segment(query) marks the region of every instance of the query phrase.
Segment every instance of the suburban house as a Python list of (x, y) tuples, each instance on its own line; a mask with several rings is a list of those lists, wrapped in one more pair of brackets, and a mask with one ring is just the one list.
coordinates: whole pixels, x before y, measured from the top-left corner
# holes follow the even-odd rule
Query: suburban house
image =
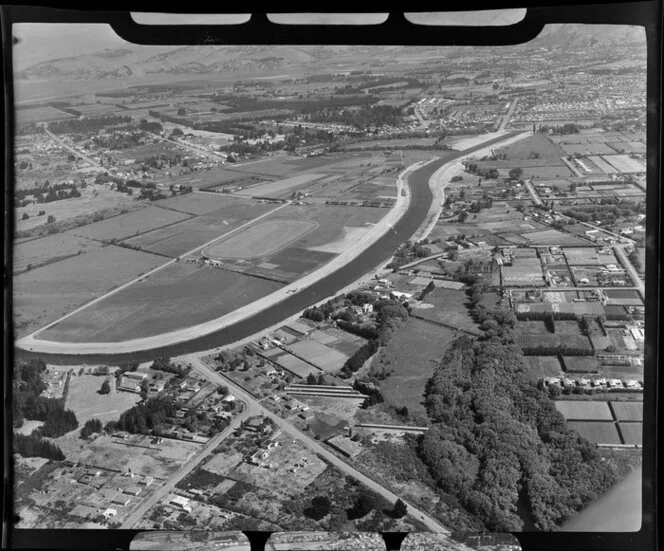
[(143, 373), (131, 372), (127, 372), (122, 375), (120, 383), (116, 390), (128, 391), (129, 392), (140, 393), (141, 389), (140, 387), (142, 382), (146, 379), (147, 375)]

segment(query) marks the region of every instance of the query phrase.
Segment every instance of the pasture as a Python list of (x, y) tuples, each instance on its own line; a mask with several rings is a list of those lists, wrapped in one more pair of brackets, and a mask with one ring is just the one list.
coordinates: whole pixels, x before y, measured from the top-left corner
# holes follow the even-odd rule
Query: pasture
[(566, 372), (575, 373), (595, 373), (599, 371), (601, 365), (599, 360), (593, 356), (563, 356), (564, 367)]
[(73, 115), (49, 106), (43, 107), (31, 107), (17, 108), (15, 111), (16, 124), (27, 124), (43, 122), (48, 122), (66, 119), (73, 118)]
[(556, 356), (525, 356), (524, 360), (528, 367), (528, 375), (531, 381), (536, 382), (545, 377), (559, 377), (563, 375), (563, 372), (559, 361)]
[(151, 230), (179, 222), (191, 217), (190, 215), (153, 206), (108, 218), (101, 221), (68, 230), (65, 234), (78, 236), (101, 241), (119, 240), (144, 233)]
[(114, 246), (101, 248), (26, 272), (14, 277), (14, 312), (16, 328), (19, 336), (55, 320), (96, 297), (127, 281), (139, 276), (164, 263), (164, 259), (158, 256)]
[(578, 237), (553, 229), (544, 229), (537, 231), (522, 234), (524, 235), (522, 236), (534, 244), (543, 245), (571, 246), (578, 245), (583, 245), (587, 243), (586, 241)]
[(513, 160), (532, 159), (533, 154), (539, 155), (540, 158), (545, 159), (558, 158), (563, 155), (562, 150), (549, 140), (544, 134), (539, 133), (513, 143), (506, 147), (497, 149), (496, 153), (503, 153), (507, 155), (507, 160)]
[(455, 336), (455, 331), (415, 318), (409, 318), (400, 330), (396, 332), (386, 347), (382, 348), (372, 361), (370, 373), (392, 372), (389, 376), (380, 382), (381, 391), (386, 401), (396, 406), (407, 406), (410, 414), (425, 417), (426, 412), (423, 403), (425, 386), (435, 371), (436, 363), (445, 352), (446, 348)]
[(220, 237), (270, 210), (275, 208), (274, 205), (252, 203), (239, 200), (232, 200), (223, 207), (203, 215), (189, 218), (181, 222), (151, 231), (125, 241), (127, 245), (135, 246), (143, 250), (171, 257), (177, 257), (216, 238)]
[(73, 109), (80, 112), (85, 117), (93, 117), (113, 114), (122, 111), (124, 116), (125, 109), (116, 105), (109, 103), (95, 103), (97, 104), (79, 105), (74, 106)]
[(284, 198), (296, 191), (303, 191), (310, 187), (310, 183), (324, 176), (322, 173), (305, 173), (285, 179), (255, 185), (238, 193), (245, 195), (249, 194), (254, 197)]
[(621, 155), (604, 156), (603, 159), (612, 165), (622, 173), (630, 173), (645, 172), (645, 161), (633, 159), (627, 155)]
[(261, 257), (274, 253), (307, 234), (318, 226), (313, 222), (298, 220), (275, 220), (271, 221), (264, 221), (252, 226), (233, 236), (218, 242), (205, 249), (202, 253), (212, 258), (225, 259), (247, 259)]
[[(118, 419), (122, 412), (134, 406), (141, 399), (139, 394), (127, 392), (120, 392), (115, 389), (115, 382), (112, 376), (98, 376), (90, 374), (76, 375), (77, 372), (75, 368), (69, 383), (69, 389), (65, 405), (65, 409), (70, 409), (74, 411), (81, 426), (91, 418), (97, 418), (104, 424), (112, 420)], [(111, 392), (107, 394), (99, 394), (98, 391), (106, 378), (111, 379)]]
[(611, 401), (610, 406), (615, 416), (618, 421), (643, 421), (643, 402), (631, 402)]
[(613, 417), (607, 402), (601, 401), (579, 400), (562, 400), (554, 402), (556, 409), (569, 421), (589, 420), (600, 421), (612, 421)]
[(228, 208), (229, 211), (243, 208), (255, 203), (233, 197), (226, 194), (202, 193), (195, 192), (158, 201), (155, 205), (159, 207), (175, 210), (194, 215), (204, 215), (216, 212), (221, 215), (221, 209)]
[(27, 241), (15, 242), (13, 252), (13, 273), (23, 272), (29, 265), (33, 268), (67, 258), (78, 254), (82, 254), (101, 247), (102, 243), (73, 235), (61, 234), (52, 234), (44, 237)]
[(643, 445), (643, 427), (642, 423), (622, 423), (618, 423), (618, 427), (621, 434), (622, 438), (624, 444), (639, 445)]
[(310, 374), (318, 375), (323, 373), (323, 371), (296, 357), (291, 354), (284, 352), (280, 354), (270, 357), (271, 361), (275, 362), (284, 369), (302, 378), (306, 378)]
[(424, 300), (423, 303), (433, 305), (433, 308), (421, 308), (413, 307), (413, 314), (428, 320), (449, 325), (469, 331), (478, 331), (477, 325), (472, 318), (469, 311), (469, 307), (468, 298), (463, 290), (459, 290), (440, 287), (436, 287), (436, 289), (427, 295)]
[(277, 283), (206, 266), (181, 263), (174, 263), (144, 280), (139, 281), (117, 293), (70, 317), (49, 329), (39, 336), (47, 340), (77, 342), (114, 342), (151, 336), (192, 326), (218, 318), (267, 295), (281, 287)]
[(580, 333), (577, 321), (557, 320), (555, 322), (556, 333), (550, 333), (546, 327), (543, 321), (518, 321), (515, 328), (516, 343), (521, 347), (556, 346), (560, 345), (578, 348), (590, 348), (591, 346), (589, 339)]
[(592, 421), (585, 421), (583, 422), (568, 422), (569, 426), (581, 436), (590, 442), (600, 444), (623, 444), (617, 430), (616, 424), (612, 422)]

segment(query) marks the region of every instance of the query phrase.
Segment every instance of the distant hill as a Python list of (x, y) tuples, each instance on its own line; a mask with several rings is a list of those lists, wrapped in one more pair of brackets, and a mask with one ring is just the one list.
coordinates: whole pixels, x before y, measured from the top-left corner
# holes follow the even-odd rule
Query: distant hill
[(533, 40), (527, 43), (528, 47), (552, 49), (563, 51), (580, 50), (591, 48), (608, 48), (618, 45), (624, 46), (629, 45), (640, 45), (645, 46), (645, 31), (642, 27), (626, 25), (598, 25), (576, 24), (554, 24), (545, 26), (542, 32)]

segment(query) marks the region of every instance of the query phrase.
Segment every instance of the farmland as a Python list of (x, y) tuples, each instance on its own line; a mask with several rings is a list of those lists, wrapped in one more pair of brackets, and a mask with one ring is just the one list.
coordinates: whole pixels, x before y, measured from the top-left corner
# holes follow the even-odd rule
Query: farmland
[(193, 264), (174, 263), (146, 279), (138, 282), (64, 320), (39, 336), (43, 339), (70, 342), (113, 342), (150, 336), (191, 326), (215, 319), (281, 288), (279, 284), (262, 279), (254, 278), (210, 267)]
[(624, 444), (641, 445), (643, 444), (643, 427), (642, 423), (626, 423), (622, 422), (617, 424), (623, 440)]
[(383, 372), (391, 373), (385, 380), (381, 381), (381, 391), (388, 402), (400, 407), (406, 405), (412, 415), (425, 416), (425, 410), (422, 404), (424, 391), (426, 383), (433, 374), (436, 362), (444, 353), (447, 346), (454, 337), (455, 331), (431, 323), (413, 318), (409, 318), (405, 325), (395, 334), (389, 343), (372, 361), (370, 372), (376, 374)]
[(555, 346), (562, 345), (575, 348), (592, 348), (588, 338), (580, 334), (577, 321), (555, 320), (556, 333), (550, 333), (547, 329), (543, 321), (519, 321), (516, 326), (515, 330), (516, 340), (520, 347)]
[(427, 295), (424, 302), (426, 304), (432, 304), (434, 308), (421, 308), (415, 307), (413, 311), (414, 315), (425, 319), (455, 327), (469, 331), (477, 331), (477, 325), (470, 316), (468, 298), (463, 290), (458, 290), (442, 288), (437, 288)]
[(240, 193), (243, 195), (250, 194), (255, 197), (278, 198), (283, 198), (288, 196), (294, 191), (302, 189), (307, 189), (311, 182), (323, 177), (323, 174), (317, 173), (305, 173), (285, 179), (269, 182), (262, 184), (258, 184), (247, 189), (243, 189)]
[(587, 421), (579, 422), (573, 421), (568, 424), (572, 428), (584, 438), (591, 442), (601, 444), (623, 444), (617, 430), (616, 424), (612, 422), (592, 421)]
[(643, 402), (625, 402), (611, 401), (610, 406), (613, 411), (615, 416), (618, 421), (643, 421)]
[(556, 356), (529, 356), (524, 358), (524, 360), (528, 366), (528, 374), (531, 381), (536, 382), (545, 377), (559, 377), (563, 375), (563, 372), (559, 361)]
[[(274, 205), (260, 204), (249, 202), (242, 200), (229, 199), (226, 205), (215, 210), (199, 216), (192, 216), (181, 221), (143, 234), (126, 240), (124, 244), (161, 255), (172, 257), (176, 257), (223, 235), (265, 213), (274, 208)], [(187, 206), (185, 208), (197, 208)]]
[(565, 400), (561, 401), (556, 401), (555, 405), (558, 410), (569, 421), (589, 420), (602, 421), (612, 421), (613, 417), (607, 402), (601, 401), (582, 401)]
[(16, 116), (17, 124), (28, 124), (38, 122), (48, 122), (70, 118), (73, 118), (73, 115), (49, 106), (43, 107), (25, 107), (16, 109)]
[(102, 243), (73, 235), (63, 234), (57, 234), (16, 243), (14, 247), (13, 270), (14, 274), (25, 271), (29, 266), (33, 269), (45, 264), (58, 261), (75, 255), (84, 253), (102, 247)]
[(313, 340), (304, 340), (288, 346), (289, 351), (328, 372), (338, 371), (343, 365), (349, 356), (332, 348)]
[(59, 318), (79, 306), (123, 283), (141, 275), (162, 264), (164, 259), (158, 256), (126, 249), (114, 245), (94, 250), (20, 274), (14, 278), (14, 312), (16, 329), (19, 335), (26, 333)]

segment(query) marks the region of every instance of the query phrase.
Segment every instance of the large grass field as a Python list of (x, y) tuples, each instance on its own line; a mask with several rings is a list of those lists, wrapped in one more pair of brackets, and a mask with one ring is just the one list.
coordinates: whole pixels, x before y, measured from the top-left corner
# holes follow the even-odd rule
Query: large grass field
[(229, 199), (226, 205), (204, 215), (194, 217), (173, 225), (155, 230), (125, 241), (127, 245), (135, 246), (143, 250), (172, 257), (177, 257), (191, 250), (227, 233), (276, 207), (274, 205), (262, 204), (241, 200)]
[(381, 350), (373, 360), (370, 372), (393, 371), (386, 379), (380, 382), (381, 390), (386, 401), (396, 406), (407, 406), (410, 413), (425, 417), (426, 411), (422, 403), (426, 383), (434, 373), (437, 360), (444, 354), (445, 350), (454, 337), (455, 331), (415, 318), (409, 318), (403, 327), (396, 332), (387, 346)]
[(328, 372), (338, 371), (350, 356), (314, 340), (304, 340), (291, 345), (287, 348), (298, 356)]
[(558, 158), (564, 155), (560, 148), (553, 143), (543, 134), (538, 133), (532, 136), (516, 142), (506, 147), (497, 149), (497, 153), (505, 153), (508, 160), (515, 160), (532, 159), (533, 154), (537, 154), (542, 159)]
[(26, 124), (38, 122), (47, 122), (72, 118), (72, 115), (49, 106), (44, 107), (20, 108), (15, 110), (15, 113), (17, 124)]
[(75, 369), (70, 380), (65, 408), (74, 411), (81, 426), (92, 417), (97, 418), (105, 424), (109, 421), (118, 419), (122, 412), (134, 406), (140, 399), (140, 395), (128, 392), (119, 392), (115, 390), (115, 382), (111, 381), (112, 392), (108, 394), (99, 394), (98, 392), (103, 382), (108, 377), (88, 374), (76, 375)]
[(519, 321), (516, 326), (515, 331), (517, 344), (522, 347), (555, 346), (563, 345), (568, 347), (591, 348), (590, 340), (585, 336), (580, 333), (578, 322), (565, 320), (555, 320), (556, 333), (550, 333), (547, 329), (543, 321)]
[(28, 266), (35, 268), (41, 265), (57, 261), (75, 255), (84, 253), (103, 247), (102, 243), (74, 235), (62, 234), (53, 234), (44, 237), (15, 243), (13, 250), (13, 272), (17, 273), (26, 270)]
[(165, 208), (172, 209), (195, 215), (203, 215), (221, 211), (221, 209), (244, 209), (248, 205), (253, 203), (224, 194), (217, 194), (210, 192), (195, 192), (175, 197), (164, 199), (154, 203), (157, 206)]
[(601, 401), (587, 401), (561, 400), (555, 402), (556, 409), (564, 416), (566, 420), (577, 420), (612, 421), (613, 417), (607, 402)]
[(145, 280), (140, 281), (61, 322), (40, 335), (42, 339), (69, 342), (114, 342), (152, 336), (209, 321), (233, 311), (278, 289), (282, 286), (273, 282), (205, 266), (181, 263), (174, 263)]
[(306, 173), (288, 178), (256, 185), (238, 192), (244, 195), (249, 194), (255, 197), (259, 197), (282, 198), (286, 197), (296, 190), (304, 190), (313, 185), (311, 183), (325, 175), (321, 173)]
[(609, 403), (618, 421), (643, 421), (643, 402), (625, 402), (613, 401)]
[(114, 246), (108, 246), (27, 272), (14, 277), (14, 306), (15, 326), (19, 337), (44, 325), (55, 320), (96, 297), (164, 263), (163, 257)]
[(642, 423), (618, 423), (619, 431), (621, 432), (624, 444), (643, 445), (643, 427)]
[(426, 319), (439, 322), (470, 331), (478, 331), (478, 326), (473, 320), (468, 309), (468, 298), (463, 290), (458, 290), (443, 288), (437, 288), (425, 297), (423, 303), (433, 305), (433, 308), (414, 308), (413, 313), (418, 316)]
[(529, 367), (528, 374), (532, 382), (536, 382), (545, 377), (558, 377), (564, 375), (559, 361), (556, 356), (528, 356), (523, 358)]
[(261, 257), (274, 253), (315, 229), (317, 225), (312, 221), (292, 220), (273, 220), (261, 222), (248, 228), (234, 236), (216, 243), (205, 249), (204, 254), (212, 258), (220, 258), (245, 259)]
[(120, 240), (181, 221), (191, 217), (191, 215), (153, 206), (147, 208), (112, 217), (101, 221), (69, 230), (64, 234), (79, 236), (104, 241), (113, 239)]
[(586, 421), (582, 422), (569, 422), (569, 426), (584, 438), (591, 442), (601, 444), (620, 444), (622, 443), (617, 430), (616, 424), (612, 422), (592, 421)]

